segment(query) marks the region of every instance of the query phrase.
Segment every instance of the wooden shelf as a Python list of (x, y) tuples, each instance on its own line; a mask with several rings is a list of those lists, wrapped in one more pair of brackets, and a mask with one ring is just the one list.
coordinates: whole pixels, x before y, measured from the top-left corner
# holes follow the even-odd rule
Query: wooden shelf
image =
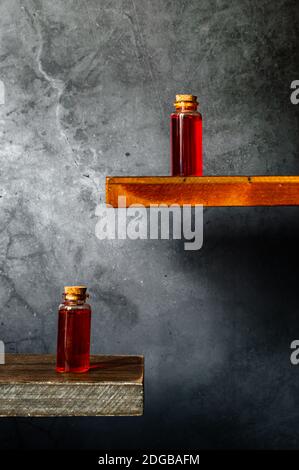
[(51, 355), (37, 355), (7, 354), (5, 365), (0, 365), (0, 416), (107, 416), (111, 415), (138, 416), (143, 414), (143, 379), (144, 365), (142, 356), (91, 356), (91, 368), (88, 373), (78, 374), (60, 374), (55, 372), (55, 357)]
[(223, 206), (299, 206), (299, 176), (215, 176), (193, 177), (170, 177), (164, 176), (160, 177), (106, 177), (106, 203), (118, 208), (118, 196), (126, 196), (126, 206), (141, 204), (147, 207), (153, 204), (177, 204), (182, 205), (186, 204), (218, 207)]

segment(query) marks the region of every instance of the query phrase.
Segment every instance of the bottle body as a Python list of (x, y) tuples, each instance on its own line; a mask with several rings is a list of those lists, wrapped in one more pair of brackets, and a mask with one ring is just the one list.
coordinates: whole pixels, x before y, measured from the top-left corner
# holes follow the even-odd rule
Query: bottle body
[(90, 364), (90, 340), (91, 318), (91, 306), (82, 300), (66, 300), (59, 306), (58, 315), (57, 359), (56, 368), (57, 372), (85, 372), (89, 370)]
[(197, 110), (197, 105), (196, 98), (192, 95), (177, 95), (177, 97), (188, 96), (192, 97), (193, 101), (178, 101), (174, 103), (177, 111), (171, 114), (171, 126), (170, 130), (171, 140), (171, 172), (172, 176), (202, 176), (203, 172), (202, 145), (202, 116)]

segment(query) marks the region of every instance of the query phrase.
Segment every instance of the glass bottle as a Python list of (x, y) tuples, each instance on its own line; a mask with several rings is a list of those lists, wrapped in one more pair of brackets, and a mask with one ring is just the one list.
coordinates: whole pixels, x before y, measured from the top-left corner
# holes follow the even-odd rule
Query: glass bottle
[(56, 368), (57, 372), (85, 372), (89, 370), (90, 362), (90, 338), (91, 316), (91, 308), (89, 304), (85, 303), (87, 297), (86, 286), (67, 286), (64, 288), (63, 301), (58, 310), (58, 329), (57, 352), (57, 359)]
[(181, 94), (176, 96), (176, 101), (174, 102), (175, 112), (171, 114), (171, 127), (170, 131), (171, 137), (171, 172), (172, 176), (202, 176), (203, 172), (202, 151), (202, 116), (197, 110), (198, 103), (195, 95), (185, 95)]

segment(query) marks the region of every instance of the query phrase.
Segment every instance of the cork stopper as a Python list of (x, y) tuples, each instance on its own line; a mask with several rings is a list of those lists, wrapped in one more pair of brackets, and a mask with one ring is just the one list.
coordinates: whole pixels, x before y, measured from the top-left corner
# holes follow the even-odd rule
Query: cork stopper
[(192, 108), (196, 109), (198, 104), (197, 100), (197, 96), (190, 94), (177, 94), (176, 97), (176, 102), (175, 100), (174, 105), (176, 108), (183, 107), (188, 108)]
[(81, 286), (65, 286), (64, 289), (64, 296), (66, 300), (81, 300), (85, 301), (88, 296), (87, 292), (87, 287), (83, 285), (79, 285)]
[(176, 97), (176, 102), (183, 102), (181, 101), (188, 102), (192, 102), (197, 103), (197, 96), (189, 94), (177, 94)]

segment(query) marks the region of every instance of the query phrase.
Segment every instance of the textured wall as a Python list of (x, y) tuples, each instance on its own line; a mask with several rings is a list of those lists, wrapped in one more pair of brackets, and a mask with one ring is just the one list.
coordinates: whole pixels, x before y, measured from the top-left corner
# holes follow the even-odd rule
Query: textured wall
[(298, 447), (299, 390), (298, 369), (289, 363), (289, 343), (299, 337), (298, 262), (299, 208), (210, 209), (205, 211), (204, 248), (198, 252), (184, 252), (183, 243), (170, 241), (99, 241), (95, 236), (95, 207), (104, 191), (105, 175), (167, 175), (169, 166), (169, 141), (168, 118), (176, 91), (198, 93), (204, 120), (205, 174), (299, 174), (298, 108), (289, 99), (291, 80), (299, 79), (298, 0), (1, 0), (0, 5), (1, 62), (0, 77), (5, 86), (5, 104), (0, 105), (1, 159), (0, 184), (0, 337), (11, 352), (55, 352), (57, 309), (63, 284), (88, 283), (93, 309), (93, 352), (145, 354), (146, 360), (146, 408), (144, 418), (39, 419), (0, 420), (0, 446), (101, 447), (176, 447)]

